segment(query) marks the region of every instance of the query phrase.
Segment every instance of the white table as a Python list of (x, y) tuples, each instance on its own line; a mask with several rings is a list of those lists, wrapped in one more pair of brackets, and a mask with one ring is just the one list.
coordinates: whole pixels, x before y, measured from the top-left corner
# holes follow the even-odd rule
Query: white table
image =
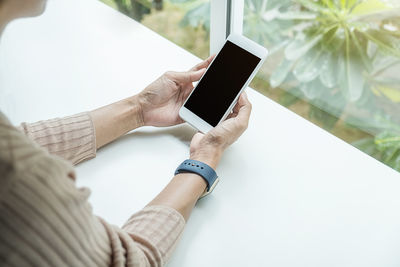
[[(218, 169), (221, 181), (212, 195), (200, 201), (195, 209), (169, 266), (280, 266), (341, 266), (374, 266), (379, 267), (400, 266), (400, 175), (396, 172), (256, 92), (250, 89), (249, 95), (254, 107), (249, 129), (236, 144), (227, 151)], [(200, 60), (148, 29), (95, 0), (51, 0), (47, 11), (41, 18), (21, 20), (14, 23), (5, 32), (0, 44), (0, 106), (13, 122), (32, 121), (71, 114), (97, 107), (136, 93), (166, 70), (186, 70)], [(112, 223), (120, 225), (135, 211), (139, 210), (159, 192), (171, 178), (175, 167), (188, 156), (188, 143), (194, 131), (188, 125), (165, 129), (145, 128), (137, 130), (99, 151), (96, 158), (78, 166), (78, 185), (91, 187), (93, 193), (90, 199), (96, 213)]]

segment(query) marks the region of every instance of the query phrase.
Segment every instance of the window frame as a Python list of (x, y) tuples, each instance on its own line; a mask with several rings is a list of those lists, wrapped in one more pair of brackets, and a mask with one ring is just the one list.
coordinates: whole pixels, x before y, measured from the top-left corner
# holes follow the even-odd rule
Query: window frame
[(244, 0), (210, 0), (211, 7), (210, 22), (210, 55), (217, 53), (224, 43), (229, 34), (233, 33), (242, 35), (243, 31), (244, 4)]

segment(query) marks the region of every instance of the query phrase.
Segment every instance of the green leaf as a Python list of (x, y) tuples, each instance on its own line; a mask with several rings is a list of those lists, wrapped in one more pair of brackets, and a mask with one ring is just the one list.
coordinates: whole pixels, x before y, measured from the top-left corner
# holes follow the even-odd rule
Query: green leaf
[[(346, 9), (351, 10), (355, 8), (361, 1), (361, 0), (345, 0), (346, 2)], [(366, 0), (363, 0), (364, 1)]]
[(337, 10), (337, 6), (334, 4), (332, 0), (322, 0), (322, 1), (325, 5), (326, 6), (330, 9), (333, 10)]
[(270, 78), (270, 84), (272, 88), (275, 88), (281, 85), (284, 80), (285, 80), (293, 65), (293, 62), (283, 59), (283, 60), (280, 64), (274, 71), (271, 75)]
[(400, 149), (400, 134), (392, 133), (394, 132), (389, 132), (385, 131), (375, 137), (375, 143), (380, 151), (382, 151), (389, 148), (395, 148)]
[(343, 38), (339, 38), (337, 35), (337, 34), (339, 27), (336, 26), (327, 31), (323, 36), (321, 43), (322, 49), (323, 49), (329, 52), (332, 52), (337, 50), (340, 49), (343, 44), (344, 40)]
[(299, 59), (294, 69), (293, 68), (293, 73), (297, 79), (301, 82), (306, 83), (311, 81), (318, 77), (321, 72), (321, 67), (326, 58), (327, 54), (323, 53), (324, 52), (316, 47), (312, 49), (305, 55)]
[(400, 103), (400, 90), (396, 88), (387, 86), (378, 85), (377, 88), (383, 95), (389, 99), (394, 103)]
[(319, 77), (322, 84), (328, 88), (332, 88), (337, 84), (338, 80), (338, 54), (336, 53), (328, 53), (321, 65), (321, 70), (320, 77)]
[(122, 0), (121, 2), (126, 6), (129, 8), (132, 8), (132, 2), (129, 0)]
[(360, 57), (363, 63), (365, 68), (368, 72), (372, 69), (372, 65), (371, 61), (368, 57), (368, 40), (367, 40), (360, 34), (354, 33), (356, 32), (351, 31), (350, 33), (351, 41), (356, 49), (358, 54)]
[(307, 83), (302, 83), (299, 89), (301, 90), (305, 97), (309, 100), (317, 99), (321, 94), (321, 91), (324, 90), (324, 87), (318, 79)]
[(362, 32), (365, 36), (367, 38), (376, 44), (381, 50), (381, 51), (386, 53), (400, 58), (400, 38), (398, 38), (391, 34), (390, 32), (382, 30), (377, 30), (371, 29), (365, 32)]
[(350, 37), (346, 31), (346, 45), (344, 53), (338, 58), (341, 59), (341, 63), (339, 66), (340, 76), (340, 80), (339, 84), (342, 90), (343, 94), (347, 97), (349, 101), (354, 102), (358, 100), (361, 96), (363, 91), (365, 80), (363, 76), (363, 66), (359, 55), (354, 46), (351, 42)]
[(324, 5), (322, 5), (319, 3), (312, 0), (294, 0), (304, 6), (306, 8), (310, 10), (324, 13), (325, 12), (328, 10)]
[(380, 0), (364, 0), (357, 4), (352, 11), (352, 14), (358, 15), (362, 15), (374, 13), (378, 11), (387, 10), (389, 7), (384, 3)]
[(286, 59), (291, 60), (296, 60), (303, 56), (305, 54), (312, 48), (322, 39), (323, 35), (321, 34), (316, 34), (311, 38), (303, 37), (306, 39), (296, 39), (287, 46), (284, 52), (285, 54)]
[(396, 58), (397, 57), (388, 56), (380, 53), (374, 60), (372, 64), (373, 64), (372, 76), (373, 75), (378, 75), (390, 69), (390, 68), (394, 68), (396, 65), (400, 65), (400, 59)]

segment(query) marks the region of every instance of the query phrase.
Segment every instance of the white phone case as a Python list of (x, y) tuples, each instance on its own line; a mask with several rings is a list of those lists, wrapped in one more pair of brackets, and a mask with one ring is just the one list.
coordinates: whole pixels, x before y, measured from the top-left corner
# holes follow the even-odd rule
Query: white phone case
[[(225, 120), (237, 102), (240, 95), (257, 73), (259, 69), (262, 65), (265, 60), (268, 53), (267, 49), (259, 45), (253, 41), (241, 35), (232, 34), (225, 40), (231, 42), (261, 59), (260, 61), (239, 92), (221, 119), (218, 124)], [(179, 116), (185, 121), (201, 132), (206, 133), (214, 127), (188, 109), (184, 106), (187, 102), (187, 98), (185, 102), (181, 108), (179, 112)], [(218, 56), (219, 52), (209, 66), (210, 69), (214, 61)], [(189, 94), (188, 100), (191, 95), (196, 89), (196, 86), (190, 95)], [(206, 75), (207, 71), (206, 72), (202, 78)], [(201, 78), (199, 82), (201, 82)]]

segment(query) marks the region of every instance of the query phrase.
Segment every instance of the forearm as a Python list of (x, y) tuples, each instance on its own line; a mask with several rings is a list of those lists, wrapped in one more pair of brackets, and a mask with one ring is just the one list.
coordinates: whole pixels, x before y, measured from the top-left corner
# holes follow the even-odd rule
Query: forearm
[(143, 118), (141, 108), (137, 96), (134, 96), (94, 110), (90, 112), (96, 132), (96, 146), (99, 148), (113, 141), (126, 133), (143, 125)]
[(156, 198), (149, 203), (148, 206), (158, 205), (167, 206), (172, 208), (178, 211), (184, 217), (186, 222), (189, 217), (190, 213), (197, 201), (200, 197), (204, 191), (206, 187), (206, 183), (201, 177), (196, 174), (190, 173), (183, 173), (175, 176), (171, 181)]
[[(200, 175), (192, 173), (182, 173), (175, 176), (167, 186), (160, 192), (158, 196), (149, 203), (148, 206), (157, 205), (167, 206), (179, 211), (187, 222), (191, 212), (197, 201), (205, 191), (207, 185), (204, 179)], [(214, 151), (209, 154), (204, 153), (191, 155), (190, 159), (201, 161), (207, 164), (215, 170), (219, 162), (222, 152)]]

